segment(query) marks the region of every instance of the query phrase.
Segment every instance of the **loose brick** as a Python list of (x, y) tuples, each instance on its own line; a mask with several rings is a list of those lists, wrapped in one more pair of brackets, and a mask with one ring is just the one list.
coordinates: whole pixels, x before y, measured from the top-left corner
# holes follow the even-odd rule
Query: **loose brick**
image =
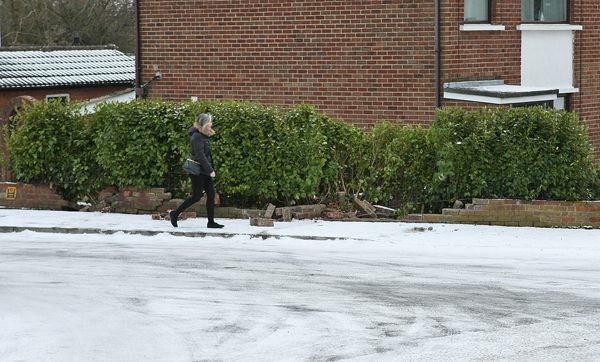
[(297, 219), (301, 220), (302, 219), (307, 219), (311, 218), (313, 214), (308, 212), (292, 212), (292, 216)]
[(333, 219), (342, 219), (344, 216), (342, 212), (337, 212), (333, 211), (331, 212), (325, 212), (323, 213), (323, 217)]
[(250, 218), (250, 224), (251, 226), (266, 227), (273, 227), (274, 225), (274, 223), (272, 219), (258, 218)]
[(275, 205), (271, 204), (269, 204), (266, 211), (265, 212), (265, 218), (269, 219), (272, 218), (272, 217), (274, 213), (276, 208)]
[(188, 219), (191, 218), (197, 218), (197, 213), (195, 212), (183, 212), (184, 218)]

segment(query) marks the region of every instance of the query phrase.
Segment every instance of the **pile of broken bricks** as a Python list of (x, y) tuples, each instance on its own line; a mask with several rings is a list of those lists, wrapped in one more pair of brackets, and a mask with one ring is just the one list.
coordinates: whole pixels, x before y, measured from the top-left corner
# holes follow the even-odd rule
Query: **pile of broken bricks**
[[(378, 205), (372, 205), (365, 200), (353, 199), (353, 207), (351, 212), (343, 212), (337, 209), (327, 208), (324, 204), (310, 205), (303, 205), (277, 208), (275, 205), (269, 203), (262, 217), (256, 216), (250, 217), (250, 225), (261, 227), (273, 227), (275, 221), (281, 221), (288, 222), (294, 219), (311, 219), (320, 218), (328, 220), (355, 220), (367, 218), (370, 219), (395, 219), (397, 210)], [(180, 220), (188, 219), (197, 217), (196, 212), (184, 212), (179, 215)], [(159, 214), (152, 215), (153, 220), (169, 220), (169, 213)]]
[(291, 221), (292, 219), (321, 218), (331, 220), (369, 218), (394, 218), (397, 210), (377, 205), (372, 205), (368, 202), (363, 200), (354, 200), (353, 204), (355, 211), (353, 212), (345, 213), (338, 210), (327, 208), (323, 205), (307, 205), (291, 207), (276, 208), (274, 204), (269, 204), (265, 212), (264, 217), (250, 217), (250, 226), (269, 227), (274, 227), (274, 221)]
[(250, 226), (270, 227), (274, 226), (274, 221), (290, 221), (293, 219), (320, 218), (332, 220), (368, 218), (374, 219), (383, 218), (396, 218), (396, 210), (394, 209), (378, 205), (371, 205), (368, 201), (355, 199), (353, 203), (354, 211), (345, 213), (335, 209), (326, 208), (325, 205), (309, 205), (290, 207), (276, 208), (275, 205), (269, 204), (265, 212), (264, 217), (254, 217), (250, 218)]

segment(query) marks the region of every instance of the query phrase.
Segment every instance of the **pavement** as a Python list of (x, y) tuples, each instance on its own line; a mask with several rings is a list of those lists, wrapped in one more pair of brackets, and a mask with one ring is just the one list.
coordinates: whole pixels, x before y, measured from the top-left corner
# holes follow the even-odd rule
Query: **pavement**
[[(7, 233), (29, 231), (48, 233), (71, 234), (112, 234), (119, 233), (135, 235), (152, 236), (160, 234), (167, 234), (194, 238), (210, 236), (229, 238), (235, 236), (248, 236), (252, 238), (278, 238), (287, 237), (295, 239), (323, 240), (340, 239), (359, 239), (357, 231), (364, 230), (364, 222), (357, 221), (349, 223), (337, 221), (309, 220), (294, 220), (290, 222), (275, 222), (275, 227), (261, 227), (251, 226), (248, 219), (217, 219), (218, 222), (226, 226), (221, 229), (210, 229), (206, 227), (207, 219), (201, 217), (193, 219), (180, 220), (177, 228), (173, 227), (168, 220), (153, 220), (151, 215), (123, 214), (95, 212), (56, 211), (44, 210), (14, 209), (0, 209), (0, 233)], [(318, 225), (327, 227), (314, 228)], [(358, 226), (348, 226), (354, 223)]]

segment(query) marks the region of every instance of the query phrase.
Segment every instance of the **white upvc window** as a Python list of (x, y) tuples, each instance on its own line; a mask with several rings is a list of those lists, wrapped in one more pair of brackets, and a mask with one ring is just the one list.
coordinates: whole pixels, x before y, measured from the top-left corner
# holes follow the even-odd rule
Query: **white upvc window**
[(490, 0), (464, 0), (464, 23), (490, 23)]
[(521, 0), (521, 18), (522, 22), (546, 22), (563, 23), (568, 22), (568, 0)]
[(46, 96), (46, 100), (47, 102), (51, 100), (58, 100), (64, 102), (68, 102), (70, 99), (70, 95), (68, 94), (49, 94), (47, 95)]

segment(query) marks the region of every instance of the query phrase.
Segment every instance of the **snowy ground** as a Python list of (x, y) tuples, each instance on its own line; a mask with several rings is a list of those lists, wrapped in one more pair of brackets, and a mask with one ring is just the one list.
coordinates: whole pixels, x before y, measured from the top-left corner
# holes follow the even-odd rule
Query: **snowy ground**
[[(168, 235), (173, 229), (167, 221), (152, 221), (149, 216), (0, 209), (0, 226), (52, 227), (166, 231), (153, 237), (125, 233), (84, 235), (32, 232), (0, 233), (0, 361), (145, 361), (191, 362), (266, 361), (524, 361), (600, 361), (600, 263), (600, 230), (543, 229), (430, 224), (300, 221), (277, 223), (275, 228), (252, 228), (247, 220), (218, 220), (227, 226), (222, 230), (208, 230), (204, 219), (181, 221), (179, 232), (231, 233), (226, 237), (216, 235), (199, 238)], [(294, 236), (316, 236), (323, 240), (303, 240)]]

